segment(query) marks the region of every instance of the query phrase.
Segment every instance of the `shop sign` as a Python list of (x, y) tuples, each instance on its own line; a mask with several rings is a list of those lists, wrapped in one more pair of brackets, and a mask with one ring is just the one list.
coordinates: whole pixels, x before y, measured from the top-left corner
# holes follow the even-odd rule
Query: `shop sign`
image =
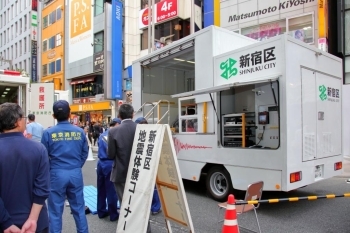
[(54, 101), (54, 84), (52, 83), (32, 83), (31, 85), (30, 92), (31, 100), (30, 107), (31, 111), (30, 113), (34, 114), (37, 122), (39, 122), (43, 125), (45, 129), (50, 126), (54, 126), (54, 120), (52, 116), (53, 112), (52, 113), (52, 108)]
[(90, 97), (86, 98), (79, 98), (73, 99), (73, 102), (74, 104), (87, 103), (95, 102), (95, 97)]
[(123, 3), (118, 0), (112, 0), (112, 30), (111, 41), (113, 41), (112, 46), (112, 51), (111, 58), (112, 56), (111, 67), (112, 67), (111, 74), (111, 99), (121, 99), (123, 96), (123, 90), (122, 92), (123, 85), (122, 81), (123, 67), (123, 55), (122, 51), (123, 51), (122, 45), (123, 37), (123, 19), (122, 15), (123, 9)]
[[(178, 17), (179, 15), (178, 0), (165, 0), (155, 4), (155, 24), (158, 24), (171, 19)], [(139, 11), (139, 30), (148, 26), (149, 8), (146, 8)]]
[(93, 17), (94, 11), (92, 6), (95, 4), (95, 0), (70, 0), (69, 3), (69, 19), (68, 23), (70, 29), (68, 30), (69, 34), (69, 53), (68, 58), (70, 63), (89, 57), (93, 55), (93, 46), (90, 46), (94, 36), (93, 31)]
[(47, 53), (47, 57), (48, 59), (52, 59), (55, 58), (56, 54), (55, 50), (52, 50)]
[(95, 72), (104, 70), (104, 51), (99, 52), (95, 53), (93, 57), (94, 61), (94, 66), (93, 71)]
[(246, 81), (257, 75), (260, 76), (268, 76), (272, 74), (279, 73), (279, 69), (281, 69), (281, 55), (280, 57), (281, 49), (281, 42), (275, 40), (269, 43), (259, 46), (257, 46), (251, 49), (230, 54), (222, 56), (218, 56), (214, 59), (215, 85), (221, 85), (231, 83), (233, 82)]
[(264, 4), (258, 4), (258, 1), (251, 1), (248, 3), (245, 2), (238, 4), (237, 3), (233, 4), (223, 2), (221, 6), (221, 26), (226, 27), (230, 26), (239, 22), (241, 23), (250, 21), (258, 19), (258, 17), (267, 17), (301, 9), (308, 7), (317, 5), (317, 0), (287, 0), (283, 1), (275, 0), (271, 0), (269, 1), (264, 1), (263, 0)]
[(93, 103), (81, 104), (74, 104), (70, 106), (71, 110), (71, 112), (79, 112), (94, 111), (107, 110), (111, 109), (111, 106), (110, 101), (106, 101), (104, 102)]
[(38, 0), (32, 0), (32, 9), (33, 11), (37, 11), (38, 4)]

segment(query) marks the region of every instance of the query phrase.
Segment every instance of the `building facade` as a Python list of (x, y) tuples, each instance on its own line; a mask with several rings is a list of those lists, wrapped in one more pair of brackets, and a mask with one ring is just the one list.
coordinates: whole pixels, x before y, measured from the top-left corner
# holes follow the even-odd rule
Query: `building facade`
[(74, 118), (82, 122), (88, 121), (105, 123), (115, 116), (114, 105), (114, 101), (104, 99), (104, 87), (106, 78), (104, 74), (105, 39), (106, 17), (111, 17), (111, 5), (109, 1), (99, 0), (72, 0), (65, 3), (65, 33), (64, 37), (65, 41), (65, 54), (66, 58), (64, 63), (65, 67), (65, 88), (71, 91), (72, 99), (71, 110)]
[(41, 30), (42, 39), (41, 42), (41, 82), (54, 82), (54, 90), (65, 90), (64, 79), (64, 63), (65, 59), (64, 52), (64, 43), (65, 45), (64, 37), (65, 33), (64, 28), (64, 6), (65, 0), (56, 0), (43, 3), (43, 8), (41, 18), (42, 25)]
[[(31, 76), (33, 81), (38, 81), (37, 60), (37, 54), (38, 48), (36, 45), (37, 41), (40, 36), (37, 30), (37, 25), (38, 23), (37, 18), (40, 11), (37, 0), (18, 0), (14, 1), (6, 0), (2, 0), (0, 3), (0, 69), (13, 69), (24, 70)], [(33, 61), (36, 65), (32, 65)]]

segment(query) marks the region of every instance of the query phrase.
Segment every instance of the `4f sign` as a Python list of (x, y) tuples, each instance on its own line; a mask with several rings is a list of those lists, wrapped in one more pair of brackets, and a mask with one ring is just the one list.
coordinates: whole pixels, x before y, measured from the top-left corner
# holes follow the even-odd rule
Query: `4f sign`
[(159, 3), (162, 4), (161, 11), (168, 11), (172, 9), (170, 8), (174, 5), (173, 4), (172, 2), (164, 1), (164, 3)]
[(70, 37), (72, 38), (81, 34), (91, 29), (91, 1), (83, 0), (72, 0), (70, 4), (70, 12), (71, 16), (70, 29)]

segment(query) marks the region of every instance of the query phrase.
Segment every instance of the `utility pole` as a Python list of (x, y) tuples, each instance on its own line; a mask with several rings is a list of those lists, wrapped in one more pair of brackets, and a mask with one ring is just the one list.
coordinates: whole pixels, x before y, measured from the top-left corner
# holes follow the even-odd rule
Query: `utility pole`
[(152, 52), (151, 51), (151, 32), (152, 14), (151, 12), (153, 12), (152, 8), (151, 10), (151, 0), (148, 0), (148, 53)]
[(3, 58), (4, 57), (0, 57), (0, 61), (2, 62), (6, 62), (9, 63), (10, 69), (11, 70), (13, 70), (12, 64), (12, 60), (8, 60)]

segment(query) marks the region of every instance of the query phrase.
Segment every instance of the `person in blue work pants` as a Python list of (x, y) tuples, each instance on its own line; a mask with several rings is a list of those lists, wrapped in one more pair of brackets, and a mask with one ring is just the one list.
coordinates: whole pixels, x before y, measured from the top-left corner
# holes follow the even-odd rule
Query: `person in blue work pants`
[[(159, 197), (158, 192), (156, 188), (157, 187), (154, 187), (154, 191), (151, 206), (151, 211), (152, 215), (155, 215), (161, 212), (161, 203)], [(140, 124), (148, 124), (147, 120), (145, 118), (141, 117), (140, 117), (135, 120), (135, 123)]]
[[(114, 159), (109, 159), (107, 155), (107, 145), (108, 131), (104, 131), (100, 136), (98, 140), (98, 156), (99, 160), (97, 164), (97, 211), (99, 218), (103, 218), (109, 215), (110, 221), (115, 221), (119, 218), (119, 214), (117, 208), (118, 198), (113, 184), (110, 180), (110, 176), (112, 169)], [(110, 124), (110, 128), (114, 127), (121, 124), (121, 120), (115, 117)], [(108, 208), (106, 205), (106, 200), (107, 198)]]
[(62, 217), (65, 199), (66, 195), (69, 202), (70, 206), (75, 222), (78, 233), (88, 233), (88, 226), (85, 211), (85, 205), (83, 191), (84, 186), (82, 172), (82, 168), (88, 156), (88, 145), (84, 130), (69, 123), (70, 111), (69, 103), (64, 100), (59, 100), (53, 104), (53, 117), (57, 120), (58, 124), (44, 131), (41, 142), (47, 149), (50, 160), (50, 167), (51, 191), (48, 200), (49, 224), (49, 229), (50, 233), (60, 233), (62, 230)]

